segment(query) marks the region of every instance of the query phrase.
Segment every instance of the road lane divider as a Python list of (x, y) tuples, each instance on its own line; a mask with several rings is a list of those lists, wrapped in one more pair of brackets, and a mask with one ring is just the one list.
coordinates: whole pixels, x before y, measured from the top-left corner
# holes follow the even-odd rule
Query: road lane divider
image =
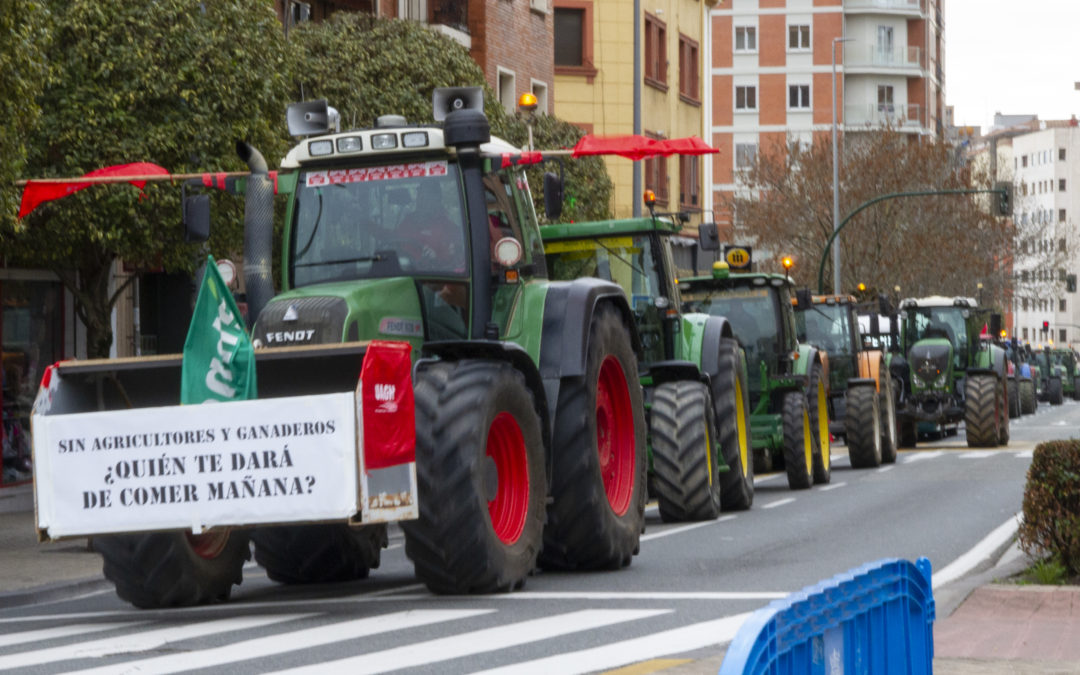
[(837, 483), (832, 483), (828, 485), (822, 486), (817, 491), (829, 491), (843, 487), (848, 484), (845, 482), (841, 482)]
[(777, 500), (761, 506), (762, 509), (769, 509), (774, 508), (788, 504), (797, 500), (793, 497), (789, 497), (783, 499)]
[(733, 514), (729, 514), (710, 521), (703, 521), (680, 526), (673, 527), (641, 536), (639, 540), (643, 542), (685, 532), (691, 530), (735, 519), (737, 516)]

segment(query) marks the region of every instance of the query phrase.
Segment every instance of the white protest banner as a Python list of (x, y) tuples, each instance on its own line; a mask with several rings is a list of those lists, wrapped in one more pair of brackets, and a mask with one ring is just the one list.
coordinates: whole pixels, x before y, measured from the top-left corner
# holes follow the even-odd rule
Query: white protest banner
[(344, 520), (359, 512), (356, 411), (353, 391), (332, 394), (118, 411), (34, 416), (35, 486), (39, 529), (50, 538), (188, 528), (197, 532), (212, 526)]

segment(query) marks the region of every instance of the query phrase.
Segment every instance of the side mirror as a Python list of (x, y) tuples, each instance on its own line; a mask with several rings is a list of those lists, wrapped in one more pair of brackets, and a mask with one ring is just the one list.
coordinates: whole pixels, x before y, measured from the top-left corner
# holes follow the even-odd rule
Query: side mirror
[(208, 240), (210, 231), (210, 196), (206, 194), (198, 194), (185, 197), (183, 201), (182, 214), (182, 223), (184, 230), (184, 242), (204, 242)]
[(887, 296), (883, 294), (879, 294), (878, 299), (879, 308), (878, 313), (884, 316), (892, 316), (894, 312), (890, 301)]
[(563, 184), (561, 178), (553, 172), (545, 172), (543, 178), (544, 202), (545, 214), (548, 219), (553, 221), (559, 218), (562, 212), (563, 198)]
[(698, 228), (699, 236), (699, 245), (702, 250), (710, 251), (711, 250), (718, 250), (720, 246), (718, 236), (718, 229), (715, 222), (700, 224)]
[(797, 289), (795, 294), (797, 306), (803, 309), (809, 309), (812, 305), (812, 293), (810, 289), (802, 288), (804, 289)]

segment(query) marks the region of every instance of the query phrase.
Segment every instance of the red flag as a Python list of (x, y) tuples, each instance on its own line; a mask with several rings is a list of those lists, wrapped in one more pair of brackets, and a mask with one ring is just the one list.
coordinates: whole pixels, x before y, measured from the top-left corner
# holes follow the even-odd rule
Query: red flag
[[(23, 191), (18, 218), (22, 219), (42, 203), (64, 197), (89, 187), (92, 183), (79, 181), (47, 182), (30, 180), (26, 184)], [(83, 178), (138, 176), (169, 176), (168, 171), (162, 167), (151, 163), (139, 162), (129, 164), (107, 167), (84, 174)], [(127, 181), (141, 190), (145, 187), (146, 180)]]
[(719, 150), (711, 147), (700, 138), (696, 136), (691, 137), (668, 139), (656, 142), (655, 149), (666, 157), (673, 154), (688, 155), (701, 155), (705, 154), (718, 153)]
[(639, 160), (645, 157), (657, 154), (653, 148), (658, 142), (640, 135), (597, 136), (593, 135), (584, 135), (573, 148), (572, 157), (578, 157), (592, 155), (598, 155), (613, 154), (633, 160)]

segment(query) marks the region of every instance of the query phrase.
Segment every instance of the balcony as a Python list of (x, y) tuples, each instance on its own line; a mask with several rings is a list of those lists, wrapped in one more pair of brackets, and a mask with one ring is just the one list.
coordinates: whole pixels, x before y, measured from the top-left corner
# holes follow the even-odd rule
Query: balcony
[(882, 127), (887, 126), (904, 131), (918, 131), (924, 127), (923, 116), (924, 112), (922, 106), (918, 104), (849, 104), (844, 106), (844, 128), (849, 131), (858, 131), (860, 127)]
[(846, 0), (844, 11), (848, 13), (887, 13), (914, 16), (922, 16), (925, 11), (925, 0)]
[(881, 74), (894, 74), (912, 77), (919, 77), (923, 75), (923, 50), (916, 46), (910, 46), (891, 49), (883, 49), (876, 46), (848, 46), (845, 52), (845, 71), (851, 74), (857, 74), (861, 72), (873, 72)]

